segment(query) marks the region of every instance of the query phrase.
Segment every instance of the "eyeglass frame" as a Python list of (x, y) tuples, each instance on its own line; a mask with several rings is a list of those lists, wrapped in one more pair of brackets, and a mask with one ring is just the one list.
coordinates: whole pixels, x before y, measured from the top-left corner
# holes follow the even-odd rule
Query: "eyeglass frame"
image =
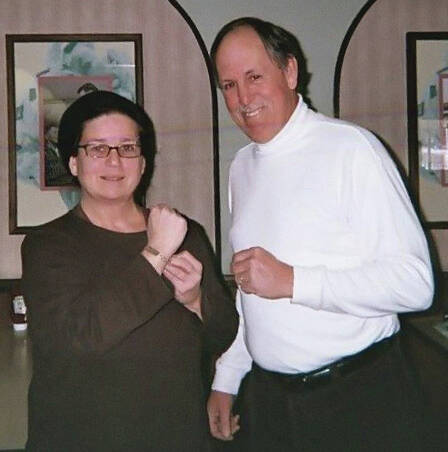
[[(117, 153), (120, 158), (128, 158), (126, 159), (137, 158), (142, 156), (141, 149), (141, 143), (137, 142), (124, 142), (126, 143), (121, 143), (113, 146), (106, 143), (87, 143), (83, 145), (80, 144), (76, 147), (79, 149), (84, 149), (86, 156), (90, 158), (99, 159), (104, 159), (108, 158), (112, 150), (115, 149)], [(96, 146), (94, 145), (103, 146), (107, 146), (108, 150), (107, 154), (103, 157), (90, 155), (86, 148), (89, 146)], [(134, 156), (127, 156), (121, 155), (120, 151), (120, 147), (124, 146), (127, 145), (132, 145), (138, 147), (140, 150), (139, 154)]]

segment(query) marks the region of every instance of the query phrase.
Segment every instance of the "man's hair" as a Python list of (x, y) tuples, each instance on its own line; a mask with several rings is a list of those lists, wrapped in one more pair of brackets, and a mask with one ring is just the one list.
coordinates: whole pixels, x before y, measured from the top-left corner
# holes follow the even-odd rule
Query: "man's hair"
[(126, 98), (112, 92), (99, 90), (84, 95), (72, 103), (64, 112), (59, 123), (58, 138), (58, 149), (65, 166), (70, 174), (69, 163), (70, 157), (78, 154), (78, 147), (86, 122), (106, 114), (118, 113), (126, 116), (135, 121), (139, 129), (139, 139), (142, 154), (146, 162), (145, 171), (134, 194), (136, 202), (143, 205), (147, 189), (153, 173), (156, 144), (154, 127), (150, 118), (142, 107)]
[(218, 82), (218, 74), (216, 64), (216, 56), (220, 45), (225, 36), (236, 29), (244, 27), (250, 27), (257, 33), (270, 57), (281, 69), (285, 69), (288, 63), (288, 60), (292, 57), (296, 58), (299, 65), (300, 74), (299, 81), (302, 82), (297, 84), (296, 90), (302, 92), (307, 73), (305, 67), (306, 63), (299, 43), (297, 39), (293, 34), (279, 26), (269, 22), (253, 17), (242, 17), (234, 20), (224, 25), (218, 33), (212, 45), (210, 53), (215, 77)]

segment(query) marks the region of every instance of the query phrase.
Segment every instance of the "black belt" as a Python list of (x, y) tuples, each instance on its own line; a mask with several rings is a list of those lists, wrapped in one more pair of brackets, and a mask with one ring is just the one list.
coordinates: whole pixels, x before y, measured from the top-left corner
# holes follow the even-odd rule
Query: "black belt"
[(331, 381), (333, 378), (342, 377), (375, 363), (386, 351), (391, 349), (393, 345), (398, 342), (398, 333), (372, 345), (358, 353), (341, 359), (328, 365), (307, 373), (288, 374), (270, 371), (260, 368), (254, 361), (252, 370), (256, 373), (272, 377), (278, 381), (288, 384), (298, 383), (304, 385)]

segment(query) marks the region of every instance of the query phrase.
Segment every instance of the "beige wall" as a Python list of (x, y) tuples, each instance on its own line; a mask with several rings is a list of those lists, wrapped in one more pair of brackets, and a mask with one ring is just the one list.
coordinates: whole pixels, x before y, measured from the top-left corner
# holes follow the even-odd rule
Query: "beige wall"
[[(100, 0), (89, 1), (73, 0), (0, 0), (0, 61), (5, 62), (5, 34), (19, 34), (42, 33), (48, 34), (75, 33), (141, 33), (143, 37), (144, 87), (144, 106), (154, 121), (157, 135), (159, 153), (156, 160), (156, 169), (149, 198), (150, 204), (162, 201), (168, 203), (201, 222), (205, 227), (213, 244), (215, 239), (212, 120), (212, 97), (206, 64), (199, 46), (189, 26), (168, 0)], [(0, 279), (20, 278), (21, 266), (19, 251), (23, 235), (9, 235), (8, 226), (8, 155), (6, 70), (1, 70), (0, 75), (0, 209)]]
[[(362, 19), (352, 36), (342, 66), (340, 90), (340, 117), (364, 126), (376, 133), (387, 142), (404, 167), (408, 169), (407, 116), (406, 70), (406, 31), (439, 31), (448, 30), (448, 2), (439, 0), (376, 0)], [(436, 250), (435, 261), (439, 260), (443, 270), (448, 270), (448, 230), (430, 230), (430, 237), (434, 242)]]

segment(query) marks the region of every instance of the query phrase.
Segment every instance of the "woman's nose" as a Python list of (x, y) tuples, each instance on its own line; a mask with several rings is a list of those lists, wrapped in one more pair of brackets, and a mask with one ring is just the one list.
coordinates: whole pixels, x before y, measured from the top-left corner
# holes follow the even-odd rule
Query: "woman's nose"
[(109, 153), (109, 154), (106, 158), (106, 162), (109, 164), (116, 165), (120, 163), (120, 157), (118, 151), (119, 150), (115, 147), (111, 147)]

